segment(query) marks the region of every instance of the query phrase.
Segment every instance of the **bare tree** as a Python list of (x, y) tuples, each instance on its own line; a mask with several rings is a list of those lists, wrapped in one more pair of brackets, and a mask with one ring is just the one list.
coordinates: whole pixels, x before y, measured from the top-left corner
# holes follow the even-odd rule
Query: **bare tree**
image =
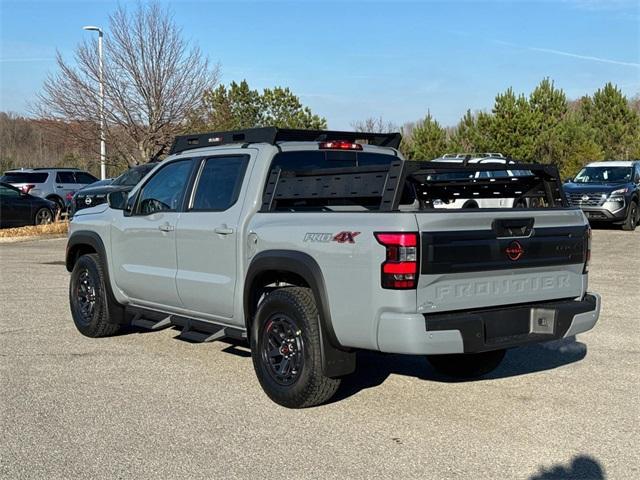
[(377, 118), (373, 117), (369, 117), (363, 120), (359, 121), (352, 122), (351, 125), (354, 130), (358, 132), (392, 133), (396, 132), (399, 130), (398, 126), (391, 122), (384, 121), (381, 116)]
[[(199, 105), (203, 92), (216, 84), (219, 77), (219, 66), (210, 67), (208, 61), (197, 47), (191, 45), (183, 37), (170, 12), (154, 2), (147, 4), (139, 4), (132, 14), (122, 5), (109, 17), (109, 29), (105, 31), (104, 76), (105, 113), (108, 161), (113, 164), (124, 159), (131, 166), (157, 157), (162, 154), (182, 125), (188, 113)], [(99, 89), (99, 61), (95, 39), (80, 44), (75, 51), (75, 62), (69, 63), (58, 53), (57, 58), (58, 72), (46, 79), (36, 112), (43, 118), (59, 121), (60, 125), (71, 122), (75, 124), (78, 141), (98, 145), (100, 112)]]

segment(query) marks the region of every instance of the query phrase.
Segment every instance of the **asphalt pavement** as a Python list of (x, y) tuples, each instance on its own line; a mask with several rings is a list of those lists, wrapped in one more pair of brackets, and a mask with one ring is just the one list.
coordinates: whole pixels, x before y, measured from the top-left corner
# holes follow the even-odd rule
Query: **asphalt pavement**
[(303, 410), (289, 410), (272, 403), (258, 386), (247, 347), (223, 342), (195, 344), (177, 340), (178, 330), (170, 329), (152, 333), (131, 333), (110, 338), (91, 339), (81, 336), (73, 326), (68, 305), (68, 274), (63, 265), (65, 238), (0, 244), (0, 479), (141, 478), (371, 479), (376, 478), (457, 479), (640, 479), (640, 234), (611, 229), (594, 231), (590, 289), (603, 295), (603, 312), (595, 329), (576, 338), (509, 351), (502, 366), (486, 379), (456, 383), (439, 376), (422, 357), (360, 353), (357, 373), (346, 380), (336, 399), (327, 405)]

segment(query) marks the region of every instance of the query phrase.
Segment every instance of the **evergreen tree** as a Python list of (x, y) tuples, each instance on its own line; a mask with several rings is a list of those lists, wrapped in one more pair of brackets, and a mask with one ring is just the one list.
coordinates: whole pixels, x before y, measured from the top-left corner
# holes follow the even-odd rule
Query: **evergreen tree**
[(470, 110), (468, 110), (454, 129), (449, 141), (449, 151), (461, 153), (482, 152), (492, 151), (496, 148), (491, 135), (491, 128), (492, 116), (483, 111), (473, 115)]
[(531, 107), (527, 98), (523, 95), (516, 96), (511, 87), (506, 92), (497, 95), (493, 109), (493, 119), (491, 123), (491, 130), (494, 150), (522, 161), (529, 161), (533, 159), (535, 147), (535, 129)]
[(529, 98), (529, 103), (531, 111), (533, 128), (532, 132), (534, 149), (531, 158), (536, 161), (546, 163), (558, 162), (559, 159), (555, 157), (553, 146), (557, 141), (558, 129), (568, 111), (568, 105), (566, 96), (562, 90), (556, 89), (552, 81), (546, 78), (533, 90)]
[(261, 93), (250, 88), (247, 81), (243, 79), (240, 83), (232, 82), (228, 87), (221, 85), (215, 89), (205, 92), (201, 108), (192, 113), (186, 129), (190, 131), (201, 131), (230, 130), (266, 126), (275, 126), (285, 128), (326, 129), (326, 120), (312, 113), (310, 109), (302, 105), (299, 99), (287, 88), (276, 87), (272, 89), (266, 89)]
[(640, 117), (638, 113), (631, 109), (627, 100), (620, 90), (611, 83), (607, 83), (603, 88), (596, 91), (592, 97), (583, 97), (581, 104), (581, 112), (586, 123), (594, 130), (595, 140), (600, 146), (604, 153), (605, 158), (613, 160), (624, 160), (636, 157), (640, 154)]
[(431, 160), (446, 153), (447, 145), (447, 137), (445, 131), (428, 111), (426, 118), (416, 123), (402, 147), (404, 155), (408, 158), (416, 160)]

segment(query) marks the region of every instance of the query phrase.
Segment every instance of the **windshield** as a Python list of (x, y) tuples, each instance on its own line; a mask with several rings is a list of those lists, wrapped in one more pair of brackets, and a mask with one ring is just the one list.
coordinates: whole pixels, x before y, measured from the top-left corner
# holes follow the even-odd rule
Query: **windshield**
[(146, 164), (144, 165), (138, 166), (130, 169), (122, 174), (113, 181), (112, 185), (135, 186), (156, 164)]
[(627, 167), (592, 166), (583, 168), (576, 176), (573, 183), (618, 183), (630, 181), (632, 174), (632, 167)]

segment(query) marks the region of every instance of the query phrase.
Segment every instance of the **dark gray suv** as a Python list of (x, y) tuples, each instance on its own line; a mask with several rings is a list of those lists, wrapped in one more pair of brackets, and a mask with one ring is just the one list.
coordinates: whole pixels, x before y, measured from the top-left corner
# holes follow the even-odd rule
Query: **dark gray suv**
[(634, 230), (640, 221), (640, 161), (605, 161), (591, 163), (586, 166), (577, 174), (575, 178), (565, 183), (564, 189), (570, 204), (581, 207), (590, 222), (606, 222), (620, 224), (626, 230)]

